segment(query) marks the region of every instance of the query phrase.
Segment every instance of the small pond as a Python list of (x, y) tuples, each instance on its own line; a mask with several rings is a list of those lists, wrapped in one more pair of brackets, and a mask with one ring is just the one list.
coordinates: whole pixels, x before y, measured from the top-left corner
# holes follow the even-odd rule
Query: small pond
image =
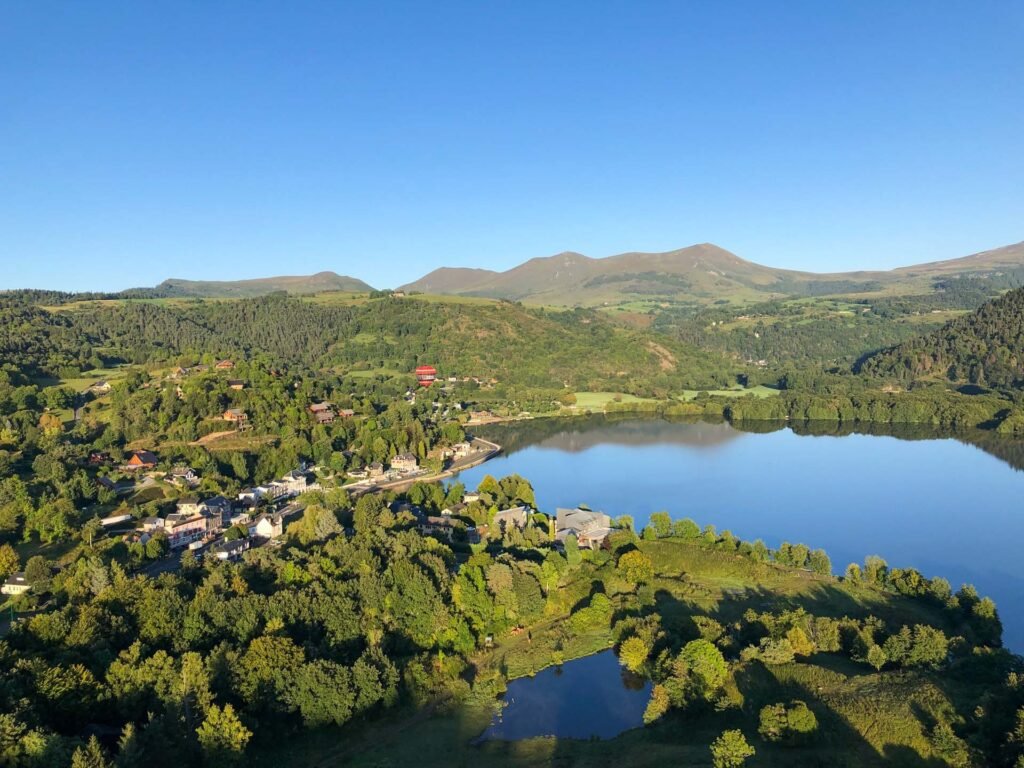
[(541, 736), (582, 739), (598, 738), (607, 739), (643, 724), (642, 717), (650, 696), (651, 683), (624, 670), (613, 651), (609, 650), (575, 660), (558, 667), (548, 667), (534, 676), (511, 681), (503, 698), (504, 706), (478, 740), (517, 740)]

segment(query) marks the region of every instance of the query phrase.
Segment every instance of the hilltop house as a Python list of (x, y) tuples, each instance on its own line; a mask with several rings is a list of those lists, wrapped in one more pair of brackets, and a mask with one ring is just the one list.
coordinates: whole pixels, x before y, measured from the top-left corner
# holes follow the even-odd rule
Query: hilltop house
[(611, 518), (606, 514), (578, 508), (574, 509), (557, 508), (556, 517), (556, 541), (563, 546), (566, 538), (570, 535), (574, 535), (580, 548), (598, 549), (604, 545), (612, 530)]
[(232, 408), (225, 411), (222, 416), (223, 420), (235, 423), (240, 427), (248, 421), (248, 416), (245, 411), (239, 408)]
[(326, 402), (316, 403), (309, 406), (309, 410), (313, 415), (316, 422), (325, 425), (333, 423), (335, 417), (335, 413), (333, 409), (333, 403)]
[(126, 471), (134, 471), (142, 469), (153, 469), (157, 464), (158, 460), (155, 454), (146, 450), (132, 452), (128, 460), (121, 468)]

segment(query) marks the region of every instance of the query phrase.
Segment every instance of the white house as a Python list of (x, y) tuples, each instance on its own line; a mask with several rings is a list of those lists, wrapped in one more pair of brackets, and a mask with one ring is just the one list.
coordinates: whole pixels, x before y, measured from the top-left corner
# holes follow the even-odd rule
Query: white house
[(0, 593), (7, 595), (19, 595), (31, 590), (31, 585), (23, 572), (18, 572), (10, 575), (5, 581), (0, 589)]

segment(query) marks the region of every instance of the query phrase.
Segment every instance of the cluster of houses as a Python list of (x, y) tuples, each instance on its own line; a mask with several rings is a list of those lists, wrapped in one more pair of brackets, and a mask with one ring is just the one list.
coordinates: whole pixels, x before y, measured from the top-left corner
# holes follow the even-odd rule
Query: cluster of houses
[[(452, 542), (458, 529), (464, 529), (468, 543), (478, 543), (485, 537), (499, 537), (514, 528), (521, 530), (525, 529), (530, 518), (530, 510), (525, 504), (497, 511), (490, 526), (467, 526), (457, 518), (469, 503), (476, 500), (476, 494), (466, 494), (464, 503), (444, 509), (440, 516), (427, 516), (415, 507), (403, 505), (417, 517), (417, 527), (420, 533)], [(607, 514), (580, 508), (570, 509), (558, 508), (555, 517), (555, 545), (563, 549), (568, 536), (574, 536), (580, 548), (595, 550), (604, 547), (613, 529), (612, 520)]]
[[(302, 511), (302, 506), (294, 502), (278, 510), (251, 515), (246, 509), (239, 509), (229, 500), (219, 496), (207, 500), (185, 499), (179, 501), (175, 512), (163, 517), (149, 517), (142, 520), (140, 528), (126, 535), (126, 540), (145, 543), (154, 535), (166, 536), (171, 551), (184, 548), (197, 549), (214, 541), (233, 526), (246, 529), (246, 539), (267, 540), (276, 539), (283, 534), (287, 520)], [(237, 545), (234, 541), (219, 541), (210, 550), (218, 559), (229, 559), (248, 549), (252, 541)]]
[(337, 409), (331, 402), (326, 402), (316, 403), (309, 406), (309, 410), (312, 414), (317, 424), (328, 425), (333, 423), (336, 418), (352, 418), (354, 415), (354, 410), (347, 408)]
[(285, 498), (292, 498), (310, 490), (316, 490), (320, 488), (319, 484), (310, 481), (309, 476), (304, 468), (287, 473), (283, 477), (262, 485), (243, 489), (238, 495), (238, 501), (247, 506), (253, 506), (262, 501), (275, 502)]
[(524, 530), (529, 522), (530, 509), (523, 505), (497, 511), (491, 525), (466, 525), (459, 517), (469, 504), (479, 498), (477, 494), (467, 493), (464, 502), (444, 508), (440, 515), (427, 515), (420, 508), (407, 504), (397, 504), (392, 507), (393, 511), (410, 511), (417, 520), (417, 529), (420, 533), (451, 542), (456, 539), (457, 531), (464, 532), (468, 543), (474, 544), (493, 534), (499, 536), (514, 528)]
[[(178, 501), (175, 511), (164, 517), (153, 516), (142, 519), (140, 527), (126, 534), (125, 540), (144, 544), (154, 535), (165, 536), (171, 550), (186, 548), (197, 549), (216, 540), (226, 531), (235, 525), (246, 528), (249, 537), (260, 539), (275, 539), (283, 534), (286, 520), (303, 509), (299, 504), (292, 503), (278, 510), (250, 514), (250, 510), (261, 502), (279, 504), (296, 497), (305, 491), (319, 489), (319, 484), (312, 480), (303, 467), (265, 485), (244, 489), (234, 501), (221, 496), (204, 499), (186, 497)], [(223, 541), (215, 544), (210, 550), (221, 560), (236, 556), (249, 547), (251, 543), (241, 544)], [(104, 527), (119, 525), (130, 520), (130, 516), (121, 515), (101, 520)], [(193, 477), (195, 472), (184, 466), (179, 473), (183, 479)]]
[(363, 468), (347, 471), (348, 476), (358, 481), (367, 481), (372, 482), (394, 480), (421, 472), (416, 456), (408, 451), (392, 458), (387, 468), (380, 462), (374, 462)]

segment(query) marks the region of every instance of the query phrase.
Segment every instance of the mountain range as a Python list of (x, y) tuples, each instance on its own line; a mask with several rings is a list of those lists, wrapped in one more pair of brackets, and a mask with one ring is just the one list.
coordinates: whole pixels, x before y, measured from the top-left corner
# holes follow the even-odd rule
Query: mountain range
[(916, 265), (888, 271), (860, 271), (840, 273), (814, 273), (773, 268), (751, 262), (713, 244), (706, 243), (663, 253), (630, 252), (604, 258), (591, 258), (577, 252), (565, 252), (549, 257), (535, 258), (504, 272), (463, 268), (440, 268), (413, 282), (401, 286), (401, 290), (509, 299), (540, 304), (593, 306), (634, 301), (668, 300), (707, 303), (718, 301), (756, 301), (787, 296), (890, 292), (928, 292), (936, 280), (958, 275), (986, 275), (1010, 269), (1024, 269), (1024, 242), (958, 259)]

